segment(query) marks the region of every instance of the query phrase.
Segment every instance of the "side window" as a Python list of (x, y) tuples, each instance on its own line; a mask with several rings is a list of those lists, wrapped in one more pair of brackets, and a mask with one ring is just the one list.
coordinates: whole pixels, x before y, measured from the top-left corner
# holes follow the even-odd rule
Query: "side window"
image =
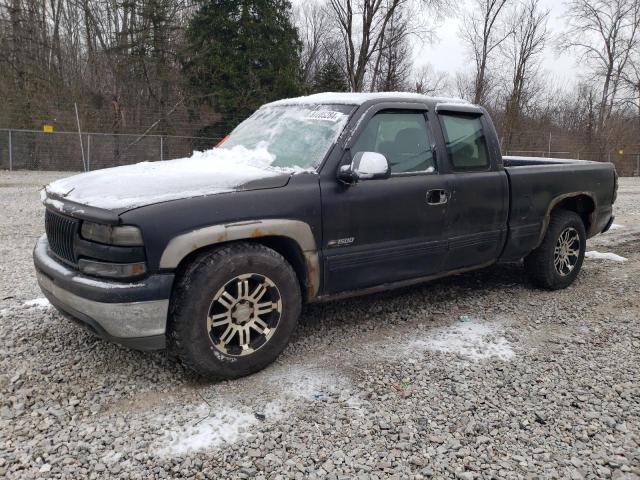
[(490, 165), (487, 144), (480, 117), (474, 116), (455, 114), (440, 114), (440, 118), (443, 129), (447, 151), (452, 165), (455, 170), (486, 170)]
[(352, 154), (368, 151), (384, 154), (389, 162), (392, 174), (420, 172), (435, 172), (435, 165), (431, 148), (432, 142), (429, 136), (424, 113), (411, 111), (385, 111), (377, 114), (371, 119), (352, 148)]

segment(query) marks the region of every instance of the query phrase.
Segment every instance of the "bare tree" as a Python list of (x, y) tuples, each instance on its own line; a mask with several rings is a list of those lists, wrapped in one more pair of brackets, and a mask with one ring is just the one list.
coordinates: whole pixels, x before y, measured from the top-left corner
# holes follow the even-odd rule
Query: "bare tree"
[[(376, 68), (372, 63), (377, 63), (378, 56), (385, 43), (385, 38), (389, 33), (389, 26), (394, 15), (415, 3), (435, 11), (436, 7), (443, 8), (448, 4), (448, 0), (328, 0), (329, 9), (331, 13), (338, 33), (343, 43), (343, 54), (345, 68), (349, 85), (352, 91), (363, 91), (366, 87), (367, 72)], [(403, 35), (422, 34), (430, 30), (430, 26), (415, 24), (409, 29), (403, 30)], [(377, 76), (373, 74), (369, 76), (373, 78)]]
[(406, 12), (399, 10), (390, 18), (387, 30), (373, 65), (370, 84), (375, 91), (399, 91), (407, 89), (411, 70), (411, 48), (409, 44), (409, 38), (411, 26)]
[(463, 17), (462, 36), (472, 54), (475, 65), (475, 69), (473, 89), (473, 103), (484, 103), (488, 92), (488, 63), (493, 52), (510, 34), (510, 31), (505, 32), (501, 25), (501, 21), (507, 0), (474, 0), (473, 4), (467, 14)]
[(548, 39), (547, 24), (549, 16), (549, 9), (540, 9), (540, 0), (527, 0), (511, 11), (509, 16), (511, 25), (509, 29), (513, 34), (500, 45), (500, 51), (510, 67), (510, 79), (508, 83), (508, 92), (504, 111), (502, 133), (504, 148), (509, 148), (513, 131), (516, 127), (521, 115), (524, 106), (534, 93), (534, 81), (539, 65), (538, 61)]
[(449, 85), (449, 77), (446, 72), (436, 71), (431, 64), (427, 64), (418, 68), (413, 75), (413, 90), (417, 93), (428, 95), (440, 95), (447, 92)]
[(302, 43), (301, 62), (301, 69), (303, 81), (307, 84), (311, 84), (312, 80), (326, 60), (326, 51), (329, 45), (333, 43), (333, 39), (331, 34), (329, 25), (330, 21), (326, 7), (323, 3), (314, 2), (301, 5), (295, 10), (295, 22), (299, 30)]
[[(400, 4), (407, 0), (392, 0), (388, 3), (377, 0), (328, 0), (344, 44), (344, 56), (348, 82), (352, 91), (363, 91), (366, 69), (374, 54), (380, 48), (389, 21)], [(361, 35), (358, 43), (358, 22), (361, 22)]]
[(454, 74), (453, 81), (455, 95), (460, 98), (472, 101), (474, 96), (475, 76), (469, 72), (459, 71)]
[[(55, 118), (60, 123), (65, 122), (61, 111), (71, 111), (75, 102), (79, 104), (84, 125), (110, 125), (113, 132), (128, 128), (156, 125), (155, 132), (168, 133), (168, 115), (181, 96), (180, 64), (177, 58), (184, 27), (193, 8), (193, 0), (106, 0), (98, 2), (87, 0), (0, 0), (0, 83), (0, 95), (7, 99), (0, 115), (0, 120), (16, 127), (38, 128), (42, 122)], [(124, 124), (128, 116), (130, 125)]]
[(568, 14), (570, 19), (570, 26), (563, 39), (562, 48), (576, 50), (591, 68), (592, 78), (601, 82), (601, 88), (596, 126), (599, 133), (606, 127), (618, 98), (624, 73), (629, 64), (631, 54), (638, 48), (640, 39), (640, 0), (572, 0), (569, 4)]
[(626, 71), (625, 71), (622, 79), (625, 93), (624, 103), (635, 112), (636, 120), (636, 138), (640, 138), (640, 52), (636, 51), (630, 60)]

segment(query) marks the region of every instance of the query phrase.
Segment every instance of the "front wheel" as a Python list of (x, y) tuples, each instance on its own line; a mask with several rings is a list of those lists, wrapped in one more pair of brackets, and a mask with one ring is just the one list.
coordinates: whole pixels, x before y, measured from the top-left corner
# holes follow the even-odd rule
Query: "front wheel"
[(586, 248), (586, 233), (582, 219), (575, 212), (560, 210), (553, 213), (545, 236), (540, 246), (525, 258), (525, 268), (531, 279), (535, 284), (543, 288), (554, 290), (568, 287), (575, 280), (582, 266)]
[(249, 243), (241, 243), (223, 247), (207, 253), (193, 260), (179, 280), (172, 299), (168, 329), (170, 347), (186, 366), (202, 376), (213, 379), (241, 377), (260, 370), (275, 360), (286, 346), (300, 314), (301, 306), (301, 293), (297, 277), (292, 267), (280, 254), (262, 245)]

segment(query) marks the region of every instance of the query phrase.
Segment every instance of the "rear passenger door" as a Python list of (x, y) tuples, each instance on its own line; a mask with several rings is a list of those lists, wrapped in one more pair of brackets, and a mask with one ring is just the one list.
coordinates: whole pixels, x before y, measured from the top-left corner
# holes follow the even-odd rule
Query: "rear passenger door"
[(446, 263), (447, 271), (483, 265), (493, 262), (499, 257), (506, 236), (509, 193), (507, 178), (501, 164), (501, 158), (495, 137), (495, 131), (491, 122), (481, 111), (476, 112), (444, 111), (439, 110), (438, 115), (445, 143), (449, 166), (452, 174), (451, 191), (448, 214), (449, 250)]

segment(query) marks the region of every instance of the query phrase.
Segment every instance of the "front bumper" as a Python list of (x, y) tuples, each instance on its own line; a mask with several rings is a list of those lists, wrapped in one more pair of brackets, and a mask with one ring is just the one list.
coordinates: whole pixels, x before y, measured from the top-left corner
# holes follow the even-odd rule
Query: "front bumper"
[(56, 260), (50, 253), (46, 236), (42, 236), (38, 241), (34, 250), (34, 260), (39, 286), (49, 301), (66, 316), (88, 328), (97, 335), (110, 341), (141, 350), (161, 349), (165, 347), (165, 333), (170, 294), (174, 278), (174, 274), (154, 274), (133, 283), (100, 280), (81, 274)]

